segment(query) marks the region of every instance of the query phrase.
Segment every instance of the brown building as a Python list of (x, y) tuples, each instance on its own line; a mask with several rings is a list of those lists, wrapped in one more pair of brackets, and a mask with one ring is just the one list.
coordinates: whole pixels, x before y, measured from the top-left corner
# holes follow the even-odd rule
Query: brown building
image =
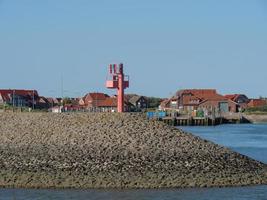
[[(102, 93), (87, 93), (83, 98), (79, 99), (79, 106), (81, 106), (85, 109), (94, 112), (116, 112), (117, 110), (117, 96), (110, 97), (109, 95)], [(133, 105), (129, 102), (126, 99), (124, 105), (125, 106), (124, 110), (127, 112), (131, 111), (134, 109), (134, 105)]]
[(207, 98), (199, 103), (198, 109), (203, 109), (207, 111), (212, 111), (213, 109), (217, 112), (222, 114), (225, 113), (231, 112), (233, 113), (238, 112), (237, 107), (237, 103), (236, 103), (233, 101), (223, 97), (222, 95), (218, 95), (216, 96), (215, 96)]
[(242, 94), (229, 94), (224, 96), (226, 97), (226, 98), (233, 101), (237, 103), (238, 107), (238, 110), (241, 111), (247, 108), (247, 105), (250, 100), (249, 99), (246, 95)]
[(37, 101), (36, 106), (36, 108), (41, 109), (48, 109), (50, 107), (50, 103), (49, 103), (48, 99), (42, 96), (40, 96)]
[(60, 105), (60, 101), (56, 98), (48, 97), (47, 99), (49, 103), (49, 107), (52, 107)]
[(259, 107), (267, 105), (266, 100), (262, 99), (252, 99), (248, 102), (247, 106), (250, 108)]
[(146, 97), (137, 95), (135, 94), (132, 95), (130, 94), (126, 95), (125, 96), (125, 101), (129, 103), (134, 106), (134, 110), (132, 111), (140, 111), (144, 109), (148, 108), (148, 101)]
[(0, 91), (0, 104), (14, 105), (14, 106), (19, 107), (30, 106), (28, 107), (36, 106), (36, 104), (39, 98), (38, 92), (35, 90), (27, 90), (9, 89), (3, 89), (1, 90)]
[(177, 98), (174, 97), (169, 99), (164, 99), (160, 104), (159, 109), (164, 111), (173, 110), (177, 110), (178, 112), (178, 102)]
[(86, 106), (87, 108), (91, 108), (98, 107), (100, 104), (101, 106), (102, 101), (105, 101), (109, 96), (107, 94), (101, 93), (90, 93), (86, 94), (83, 98), (79, 100), (79, 105)]
[[(98, 103), (97, 108), (100, 110), (98, 111), (105, 112), (117, 112), (117, 98), (116, 96), (114, 97), (108, 97), (104, 100)], [(128, 112), (132, 110), (134, 106), (130, 103), (126, 101), (124, 101), (124, 108), (125, 112)]]

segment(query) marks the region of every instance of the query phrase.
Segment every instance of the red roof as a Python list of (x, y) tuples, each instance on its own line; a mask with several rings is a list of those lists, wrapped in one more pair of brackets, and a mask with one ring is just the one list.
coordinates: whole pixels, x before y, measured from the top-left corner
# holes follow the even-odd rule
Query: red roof
[(13, 94), (25, 96), (32, 96), (34, 94), (36, 96), (38, 96), (38, 92), (35, 90), (21, 90), (13, 89), (15, 90), (11, 89), (2, 89), (4, 90), (0, 90), (0, 93), (3, 94)]
[(34, 93), (35, 98), (37, 95), (37, 97), (39, 96), (37, 91), (35, 90), (25, 90), (9, 89), (2, 89), (1, 91), (0, 89), (0, 94), (2, 97), (4, 101), (10, 101), (13, 95), (18, 95), (28, 97), (32, 97)]
[(229, 100), (227, 98), (222, 95), (218, 94), (215, 94), (211, 95), (204, 95), (201, 97), (205, 100), (217, 100), (224, 101)]
[(164, 100), (160, 103), (160, 106), (163, 108), (165, 108), (167, 105), (171, 100), (172, 99), (166, 99)]
[(247, 99), (246, 95), (242, 94), (228, 94), (224, 96), (226, 97), (226, 98), (233, 101), (237, 101), (238, 98), (242, 95), (246, 97)]
[(224, 97), (233, 101), (240, 95), (237, 94), (226, 94), (228, 95), (224, 95)]
[[(218, 92), (214, 89), (187, 89), (185, 90), (181, 90), (177, 92), (177, 95), (183, 105), (197, 106), (198, 105), (209, 100), (212, 101), (227, 101), (229, 100), (225, 97), (217, 93)], [(182, 95), (184, 94), (190, 94), (188, 95)]]
[(57, 98), (48, 97), (47, 99), (50, 104), (58, 104), (59, 102)]
[(108, 97), (110, 97), (106, 94), (102, 93), (89, 93), (85, 95), (83, 99), (85, 100), (83, 101), (88, 101), (88, 99), (97, 100), (104, 100)]
[(99, 107), (117, 107), (117, 98), (111, 97), (106, 98), (105, 100), (101, 101), (96, 105)]
[(214, 89), (185, 89), (187, 90), (182, 90), (177, 92), (178, 96), (182, 94), (191, 94), (196, 97), (193, 98), (198, 98), (204, 100), (210, 99), (215, 100), (219, 99), (222, 100), (227, 100), (227, 98), (217, 93), (218, 92)]
[(202, 99), (202, 98), (195, 96), (183, 96), (182, 99), (183, 105), (198, 105), (200, 101), (201, 103)]
[[(107, 97), (105, 100), (101, 101), (100, 100), (97, 104), (97, 107), (117, 107), (117, 97)], [(125, 106), (127, 103), (127, 105), (130, 104), (126, 102), (128, 101), (124, 101)]]

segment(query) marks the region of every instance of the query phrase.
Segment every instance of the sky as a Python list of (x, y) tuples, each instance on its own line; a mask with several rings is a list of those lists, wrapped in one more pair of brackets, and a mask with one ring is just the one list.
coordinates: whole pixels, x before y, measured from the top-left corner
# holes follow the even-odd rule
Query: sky
[(83, 96), (86, 92), (104, 92), (110, 94), (115, 94), (116, 90), (107, 90), (105, 86), (109, 63), (125, 63), (125, 73), (130, 76), (130, 88), (125, 91), (129, 93), (135, 93), (148, 96), (168, 97), (174, 94), (178, 89), (195, 88), (216, 88), (220, 94), (237, 93), (244, 93), (251, 97), (267, 96), (267, 1), (261, 0), (128, 0), (0, 0), (0, 88), (37, 89), (40, 95), (49, 96), (61, 96), (62, 90), (65, 97)]

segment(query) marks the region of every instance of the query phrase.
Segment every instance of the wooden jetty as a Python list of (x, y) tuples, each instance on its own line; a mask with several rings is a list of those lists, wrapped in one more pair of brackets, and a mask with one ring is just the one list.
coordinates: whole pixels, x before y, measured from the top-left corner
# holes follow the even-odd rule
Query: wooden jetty
[(212, 126), (222, 124), (223, 122), (222, 118), (215, 118), (213, 119), (205, 117), (170, 117), (165, 117), (161, 119), (164, 122), (170, 125), (177, 126)]
[(222, 124), (230, 124), (245, 123), (249, 123), (249, 121), (240, 113), (231, 113), (216, 115), (211, 115), (203, 117), (194, 117), (185, 115), (175, 116), (174, 115), (170, 116), (163, 115), (162, 111), (161, 113), (151, 114), (151, 113), (146, 116), (150, 119), (154, 119), (153, 118), (164, 122), (170, 125), (175, 126), (214, 126)]
[(174, 126), (214, 126), (222, 124), (229, 124), (244, 123), (248, 123), (248, 122), (243, 116), (237, 117), (229, 117), (222, 116), (218, 117), (166, 117), (159, 119), (168, 124)]

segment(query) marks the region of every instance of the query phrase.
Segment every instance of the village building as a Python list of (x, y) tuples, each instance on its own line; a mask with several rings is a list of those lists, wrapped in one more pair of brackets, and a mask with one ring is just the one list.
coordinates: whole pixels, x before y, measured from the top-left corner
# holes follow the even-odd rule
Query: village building
[[(94, 111), (103, 112), (117, 112), (117, 97), (115, 96), (111, 97), (108, 97), (104, 100), (103, 101), (99, 101), (96, 107), (92, 108), (88, 108)], [(133, 110), (134, 106), (130, 103), (126, 101), (124, 101), (124, 108), (125, 112), (129, 112)]]
[(266, 106), (267, 104), (266, 100), (262, 99), (250, 99), (250, 100), (247, 105), (248, 108), (252, 108)]
[[(111, 97), (108, 95), (104, 93), (87, 93), (84, 97), (79, 99), (78, 101), (78, 105), (83, 107), (87, 110), (94, 112), (117, 112), (117, 95), (111, 96)], [(129, 94), (131, 95), (125, 95), (124, 104), (124, 110), (127, 112), (136, 111), (140, 111), (143, 109), (147, 108), (148, 104), (148, 103), (147, 99), (143, 96), (135, 95)]]
[(170, 110), (174, 111), (178, 111), (178, 102), (177, 98), (173, 97), (169, 99), (165, 99), (160, 103), (159, 108), (159, 110), (166, 111)]
[(17, 107), (29, 107), (36, 106), (37, 102), (39, 98), (38, 92), (35, 90), (27, 90), (9, 89), (3, 89), (1, 90), (0, 91), (0, 105), (11, 105)]
[(217, 96), (212, 96), (208, 97), (199, 103), (198, 109), (202, 109), (202, 110), (207, 112), (211, 112), (215, 111), (218, 114), (223, 114), (230, 113), (228, 112), (234, 113), (238, 112), (238, 104), (233, 101), (226, 98), (221, 95), (215, 95)]
[(60, 105), (60, 102), (57, 98), (49, 97), (47, 99), (49, 103), (49, 107), (52, 107)]
[(226, 98), (233, 101), (237, 103), (238, 109), (240, 111), (241, 111), (245, 110), (248, 106), (249, 101), (250, 101), (248, 97), (246, 95), (242, 94), (228, 94), (224, 96), (226, 97)]
[(142, 111), (144, 109), (148, 108), (148, 101), (146, 97), (137, 95), (135, 94), (128, 94), (126, 95), (125, 96), (125, 101), (129, 103), (134, 106), (134, 110), (131, 111)]
[(106, 99), (100, 102), (99, 101), (98, 108), (103, 112), (113, 112), (117, 111), (117, 98), (115, 97), (107, 97)]
[(50, 103), (49, 103), (48, 99), (42, 96), (41, 96), (37, 99), (36, 108), (41, 109), (48, 109), (50, 107)]
[(86, 94), (83, 98), (79, 100), (79, 105), (84, 106), (88, 108), (92, 108), (97, 107), (102, 103), (100, 102), (107, 100), (105, 99), (109, 97), (109, 95), (102, 93), (90, 93)]
[(50, 107), (48, 110), (49, 112), (56, 113), (60, 113), (64, 112), (64, 110), (63, 106), (52, 106), (54, 107)]

